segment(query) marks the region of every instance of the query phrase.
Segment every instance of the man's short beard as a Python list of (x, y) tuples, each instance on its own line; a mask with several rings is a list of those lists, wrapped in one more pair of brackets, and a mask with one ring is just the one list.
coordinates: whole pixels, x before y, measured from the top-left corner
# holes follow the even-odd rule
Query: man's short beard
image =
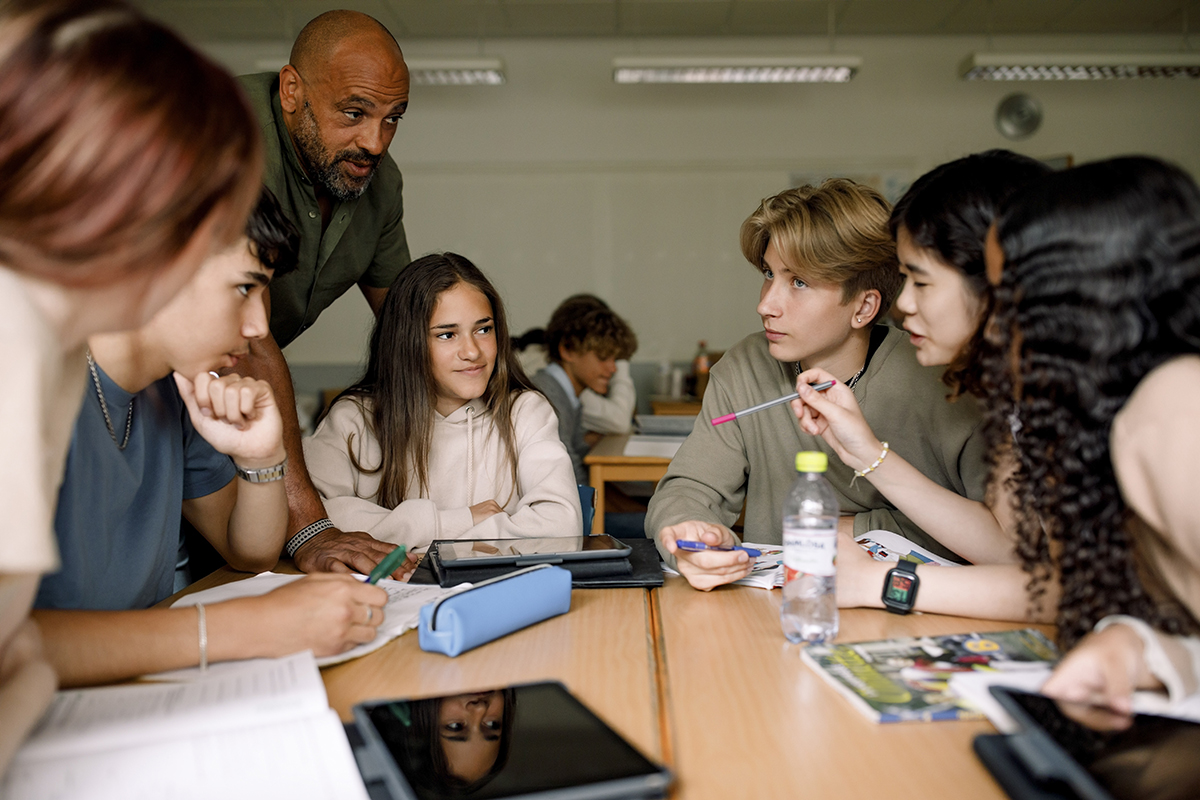
[[(310, 105), (306, 99), (295, 135), (297, 148), (310, 178), (337, 200), (343, 202), (354, 200), (361, 196), (369, 185), (381, 158), (361, 149), (340, 151), (336, 154), (330, 155), (321, 137), (318, 125)], [(352, 161), (372, 164), (372, 169), (368, 175), (360, 179), (348, 177), (339, 168), (340, 161)]]

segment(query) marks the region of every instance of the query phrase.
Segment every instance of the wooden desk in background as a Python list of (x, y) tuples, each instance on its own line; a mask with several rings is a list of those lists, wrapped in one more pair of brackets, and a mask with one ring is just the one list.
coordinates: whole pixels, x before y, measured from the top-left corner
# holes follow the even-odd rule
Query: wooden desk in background
[(671, 462), (670, 458), (643, 456), (625, 456), (624, 451), (630, 436), (626, 435), (605, 435), (590, 451), (583, 461), (589, 467), (589, 483), (595, 490), (595, 514), (591, 534), (604, 534), (605, 483), (609, 481), (647, 481), (656, 482), (662, 478)]
[(696, 399), (651, 399), (652, 412), (654, 415), (677, 416), (698, 416), (702, 406), (700, 401)]
[[(321, 671), (331, 706), (348, 722), (353, 704), (369, 699), (428, 696), (540, 680), (559, 680), (645, 754), (668, 765), (677, 777), (671, 796), (683, 800), (743, 797), (878, 798), (893, 795), (900, 786), (931, 797), (1005, 798), (1003, 793), (975, 757), (970, 745), (975, 734), (995, 730), (986, 722), (918, 722), (881, 725), (868, 721), (844, 698), (801, 662), (798, 647), (785, 642), (778, 625), (779, 592), (730, 585), (706, 594), (691, 589), (682, 578), (668, 577), (663, 589), (574, 590), (571, 611), (454, 658), (420, 651), (415, 632), (408, 632), (372, 654)], [(895, 616), (882, 611), (859, 609), (841, 611), (841, 642), (913, 635), (998, 630), (1028, 625), (933, 615)], [(188, 589), (204, 588), (244, 576), (225, 568)]]

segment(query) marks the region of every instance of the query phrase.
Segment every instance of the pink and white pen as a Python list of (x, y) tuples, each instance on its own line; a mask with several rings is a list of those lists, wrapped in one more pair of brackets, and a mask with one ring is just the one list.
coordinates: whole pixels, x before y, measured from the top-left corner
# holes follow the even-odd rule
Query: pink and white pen
[[(798, 391), (793, 393), (752, 407), (712, 419), (711, 424), (715, 426), (768, 408), (788, 402), (799, 397)], [(835, 385), (836, 381), (832, 380), (810, 385), (815, 391), (824, 391)]]

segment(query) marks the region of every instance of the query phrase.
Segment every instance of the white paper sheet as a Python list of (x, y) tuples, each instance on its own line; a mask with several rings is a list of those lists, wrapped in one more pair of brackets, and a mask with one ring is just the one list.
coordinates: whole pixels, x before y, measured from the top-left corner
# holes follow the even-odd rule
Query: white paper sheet
[(686, 438), (681, 436), (631, 435), (626, 443), (623, 454), (630, 457), (654, 457), (672, 459)]
[(168, 797), (201, 800), (275, 797), (364, 800), (367, 796), (337, 714), (331, 710), (312, 653), (306, 652), (282, 659), (261, 661), (185, 684), (138, 684), (60, 692), (26, 744), (18, 751), (0, 788), (3, 800), (76, 800), (80, 797), (131, 800)]
[[(452, 590), (430, 585), (414, 585), (389, 579), (382, 579), (376, 584), (387, 592), (389, 597), (384, 609), (384, 620), (378, 628), (375, 639), (337, 655), (318, 658), (317, 665), (323, 667), (360, 657), (378, 649), (392, 639), (417, 626), (422, 606), (458, 589)], [(190, 606), (199, 603), (209, 604), (237, 598), (259, 596), (302, 577), (302, 575), (285, 575), (268, 572), (185, 596), (174, 603), (172, 607)], [(158, 680), (192, 680), (200, 674), (198, 668), (150, 676)]]
[(306, 651), (280, 659), (260, 660), (221, 675), (207, 674), (200, 680), (184, 684), (137, 684), (59, 691), (21, 751), (23, 757), (45, 757), (82, 750), (103, 749), (137, 743), (155, 737), (180, 735), (180, 720), (188, 721), (184, 731), (228, 727), (230, 718), (253, 720), (278, 713), (290, 717), (320, 711), (328, 707), (324, 687), (311, 652)]
[(290, 800), (367, 800), (367, 795), (337, 714), (328, 708), (315, 714), (281, 721), (248, 722), (222, 730), (197, 729), (184, 736), (153, 739), (142, 744), (43, 759), (17, 756), (0, 787), (0, 798), (7, 800), (125, 800), (244, 800), (281, 797)]

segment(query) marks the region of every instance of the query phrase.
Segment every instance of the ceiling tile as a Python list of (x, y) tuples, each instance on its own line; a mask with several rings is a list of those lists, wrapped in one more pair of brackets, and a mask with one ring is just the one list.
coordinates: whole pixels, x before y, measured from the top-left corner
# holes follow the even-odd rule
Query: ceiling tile
[(919, 2), (897, 2), (893, 0), (850, 0), (838, 15), (837, 30), (838, 34), (855, 35), (887, 34), (891, 35), (924, 34), (936, 31), (941, 22), (961, 4), (964, 0), (923, 0)]
[[(373, 14), (400, 38), (459, 38), (643, 36), (775, 36), (824, 35), (828, 31), (827, 0), (337, 0), (337, 5)], [(1180, 31), (1184, 5), (1200, 30), (1200, 0), (831, 0), (836, 13), (836, 32), (841, 35), (912, 35), (1080, 33), (1167, 33)], [(331, 0), (132, 0), (194, 41), (214, 41), (293, 37), (306, 22), (331, 6)]]
[(827, 30), (828, 3), (823, 0), (735, 0), (731, 9), (729, 34), (740, 35), (796, 36), (825, 34)]
[(1141, 0), (1135, 4), (1124, 0), (1085, 0), (1062, 16), (1050, 30), (1057, 32), (1104, 33), (1109, 32), (1132, 33), (1159, 33), (1181, 31), (1180, 10), (1183, 4), (1178, 0)]
[(643, 2), (621, 2), (618, 6), (618, 27), (620, 35), (639, 36), (694, 36), (703, 37), (730, 33), (729, 22), (732, 0), (647, 0)]

